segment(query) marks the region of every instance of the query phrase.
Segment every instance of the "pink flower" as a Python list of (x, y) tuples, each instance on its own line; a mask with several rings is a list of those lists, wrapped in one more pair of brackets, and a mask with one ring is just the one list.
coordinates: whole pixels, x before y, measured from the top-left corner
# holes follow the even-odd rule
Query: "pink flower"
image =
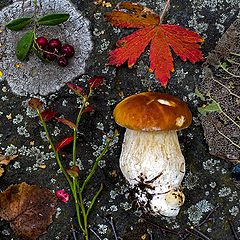
[(56, 196), (60, 201), (64, 202), (68, 202), (69, 200), (69, 194), (64, 191), (66, 190), (63, 189), (61, 190), (57, 190), (56, 192)]

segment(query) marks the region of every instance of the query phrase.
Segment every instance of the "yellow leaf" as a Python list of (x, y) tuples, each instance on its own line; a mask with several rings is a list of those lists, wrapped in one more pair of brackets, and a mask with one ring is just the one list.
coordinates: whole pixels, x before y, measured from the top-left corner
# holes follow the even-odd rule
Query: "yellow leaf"
[(38, 168), (44, 169), (48, 166), (46, 164), (42, 164), (38, 166), (40, 167)]
[(0, 79), (3, 75), (3, 73), (0, 69)]
[(12, 115), (11, 112), (8, 116), (7, 114), (6, 117), (8, 120), (12, 120)]

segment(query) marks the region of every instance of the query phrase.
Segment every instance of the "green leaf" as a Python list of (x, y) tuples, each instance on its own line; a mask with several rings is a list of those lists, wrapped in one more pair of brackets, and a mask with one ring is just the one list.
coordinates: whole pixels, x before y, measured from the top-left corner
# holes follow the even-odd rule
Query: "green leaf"
[(21, 18), (15, 19), (6, 24), (6, 27), (11, 30), (17, 31), (22, 29), (33, 20), (32, 19), (31, 17), (23, 17), (25, 18)]
[(27, 56), (28, 55), (33, 43), (34, 33), (33, 31), (28, 31), (28, 32), (24, 34), (20, 40), (18, 42), (16, 48), (16, 54), (17, 58), (21, 61), (23, 61)]
[(199, 91), (197, 87), (195, 89), (195, 95), (203, 101), (205, 101), (205, 98), (203, 94)]
[(207, 116), (205, 115), (211, 112), (222, 112), (222, 110), (219, 104), (215, 101), (212, 102), (208, 104), (198, 108), (198, 110), (203, 116)]
[(54, 26), (62, 23), (68, 20), (68, 19), (70, 15), (66, 13), (58, 13), (54, 14), (49, 14), (45, 16), (41, 17), (43, 18), (38, 19), (37, 23), (40, 25)]

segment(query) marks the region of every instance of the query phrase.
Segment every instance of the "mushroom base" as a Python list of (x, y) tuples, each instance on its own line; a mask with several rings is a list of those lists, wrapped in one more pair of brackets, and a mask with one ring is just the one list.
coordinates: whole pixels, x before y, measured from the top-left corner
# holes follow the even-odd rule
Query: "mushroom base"
[(176, 216), (180, 210), (180, 206), (184, 203), (184, 195), (181, 190), (181, 183), (185, 173), (185, 161), (180, 148), (176, 131), (159, 131), (151, 132), (137, 131), (126, 129), (120, 160), (120, 167), (123, 174), (130, 184), (132, 188), (136, 189), (135, 195), (137, 199), (138, 203), (154, 215)]

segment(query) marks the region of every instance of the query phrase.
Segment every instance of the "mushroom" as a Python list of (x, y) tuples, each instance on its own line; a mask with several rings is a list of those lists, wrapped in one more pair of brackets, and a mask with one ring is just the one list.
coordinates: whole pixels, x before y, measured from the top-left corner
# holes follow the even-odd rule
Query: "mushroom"
[(181, 183), (185, 173), (185, 161), (181, 151), (176, 131), (182, 129), (187, 128), (191, 123), (192, 119), (192, 115), (186, 103), (182, 101), (178, 98), (167, 94), (156, 92), (145, 92), (133, 95), (118, 103), (113, 112), (114, 117), (117, 124), (126, 128), (120, 159), (120, 167), (123, 174), (130, 184), (130, 186), (136, 190), (135, 195), (139, 204), (147, 211), (154, 215), (176, 216), (184, 202), (185, 198), (181, 188)]

